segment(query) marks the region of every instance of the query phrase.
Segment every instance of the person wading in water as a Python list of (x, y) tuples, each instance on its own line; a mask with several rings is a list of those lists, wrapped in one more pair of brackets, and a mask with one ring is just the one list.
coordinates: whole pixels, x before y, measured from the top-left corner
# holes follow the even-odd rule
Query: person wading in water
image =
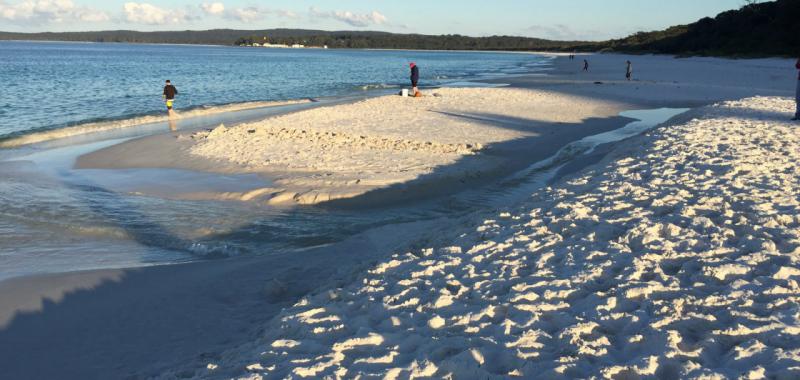
[(166, 80), (166, 84), (163, 90), (163, 96), (169, 115), (173, 117), (173, 108), (175, 96), (178, 94), (178, 90), (171, 84), (170, 80)]

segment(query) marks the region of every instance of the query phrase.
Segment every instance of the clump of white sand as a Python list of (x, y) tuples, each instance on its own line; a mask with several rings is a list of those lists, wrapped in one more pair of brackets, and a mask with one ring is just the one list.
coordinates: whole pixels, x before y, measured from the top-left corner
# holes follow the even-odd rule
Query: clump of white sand
[[(489, 145), (537, 135), (535, 127), (545, 123), (578, 123), (589, 117), (614, 116), (620, 107), (614, 103), (543, 91), (508, 89), (441, 89), (422, 98), (407, 98), (392, 96), (373, 98), (351, 104), (317, 108), (232, 127), (220, 126), (209, 132), (196, 133), (193, 137), (197, 142), (189, 152), (200, 158), (233, 163), (248, 171), (283, 174), (275, 181), (284, 190), (271, 193), (270, 203), (294, 202), (307, 204), (355, 196), (377, 188), (408, 182), (481, 151)], [(460, 173), (454, 175), (471, 176), (487, 167), (463, 167)], [(564, 104), (571, 104), (570, 112), (564, 112)]]
[(787, 121), (793, 102), (780, 98), (751, 98), (703, 108), (687, 123), (663, 127), (625, 142), (600, 164), (537, 193), (516, 208), (477, 221), (474, 228), (430, 248), (399, 254), (376, 264), (349, 285), (308, 296), (263, 327), (264, 335), (251, 345), (232, 350), (197, 374), (208, 378), (234, 369), (243, 378), (408, 378), (412, 377), (497, 378), (513, 377), (534, 378), (799, 378), (800, 373), (800, 126)]

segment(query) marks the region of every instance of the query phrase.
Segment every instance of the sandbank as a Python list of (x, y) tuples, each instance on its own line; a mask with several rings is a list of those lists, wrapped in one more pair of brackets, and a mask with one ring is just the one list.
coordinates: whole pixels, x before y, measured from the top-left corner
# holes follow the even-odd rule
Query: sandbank
[[(257, 173), (269, 178), (273, 186), (237, 194), (217, 194), (220, 199), (236, 199), (274, 204), (297, 204), (378, 205), (450, 193), (508, 175), (536, 161), (546, 158), (571, 141), (620, 127), (628, 120), (616, 115), (630, 105), (545, 91), (495, 88), (444, 88), (429, 92), (424, 98), (406, 98), (391, 95), (367, 99), (353, 103), (312, 109), (229, 127), (221, 126), (209, 131), (194, 132), (173, 136), (165, 135), (142, 138), (114, 146), (79, 157), (78, 168), (177, 168), (225, 173)], [(566, 105), (571, 112), (563, 112)]]

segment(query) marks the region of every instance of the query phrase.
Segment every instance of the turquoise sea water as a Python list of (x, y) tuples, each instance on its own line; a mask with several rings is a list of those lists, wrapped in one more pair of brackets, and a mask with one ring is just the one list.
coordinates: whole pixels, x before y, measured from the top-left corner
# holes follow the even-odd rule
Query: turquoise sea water
[(278, 49), (205, 46), (0, 41), (0, 138), (36, 130), (52, 129), (100, 120), (121, 119), (164, 111), (161, 96), (164, 81), (169, 78), (180, 91), (176, 105), (178, 109), (252, 101), (293, 99), (350, 95), (372, 89), (392, 88), (408, 84), (408, 62), (414, 61), (422, 68), (422, 86), (434, 86), (449, 82), (541, 70), (546, 63), (544, 58), (529, 54), (461, 52), (389, 51), (299, 49)]

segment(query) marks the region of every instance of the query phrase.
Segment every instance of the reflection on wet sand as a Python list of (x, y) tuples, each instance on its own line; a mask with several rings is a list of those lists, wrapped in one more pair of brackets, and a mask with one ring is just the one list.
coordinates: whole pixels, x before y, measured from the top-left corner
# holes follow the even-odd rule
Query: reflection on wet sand
[(168, 111), (168, 123), (170, 131), (174, 132), (177, 131), (177, 122), (178, 116), (177, 114), (174, 110), (170, 109)]

